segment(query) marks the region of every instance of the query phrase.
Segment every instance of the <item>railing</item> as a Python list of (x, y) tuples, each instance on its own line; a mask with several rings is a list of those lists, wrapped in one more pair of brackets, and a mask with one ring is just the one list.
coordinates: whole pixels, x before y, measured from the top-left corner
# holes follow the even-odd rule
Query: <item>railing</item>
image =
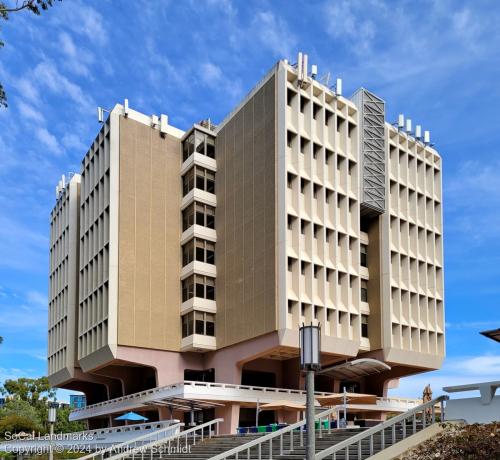
[[(328, 457), (336, 460), (337, 453), (345, 452), (345, 458), (352, 460), (363, 460), (362, 450), (363, 441), (367, 441), (370, 456), (374, 454), (374, 446), (375, 436), (380, 435), (380, 439), (381, 451), (386, 447), (386, 430), (391, 429), (390, 437), (391, 445), (395, 444), (397, 441), (396, 431), (399, 424), (401, 424), (402, 439), (417, 432), (417, 415), (421, 414), (422, 429), (429, 425), (435, 423), (436, 404), (441, 404), (441, 420), (444, 420), (444, 401), (449, 400), (448, 396), (443, 395), (435, 399), (388, 420), (363, 432), (359, 433), (320, 452), (315, 455), (315, 460), (320, 460)], [(349, 448), (357, 445), (355, 455)], [(406, 425), (411, 422), (410, 429)]]
[[(244, 444), (210, 458), (209, 460), (222, 460), (230, 458), (234, 458), (238, 460), (240, 453), (246, 452), (246, 458), (251, 459), (250, 450), (256, 447), (258, 451), (257, 455), (259, 460), (263, 458), (273, 459), (273, 442), (279, 442), (279, 455), (284, 455), (284, 445), (288, 439), (289, 442), (287, 451), (293, 451), (295, 447), (304, 447), (304, 430), (301, 428), (306, 425), (306, 421), (303, 420), (263, 436)], [(324, 430), (322, 426), (322, 421), (326, 419), (329, 422), (331, 415), (337, 413), (339, 406), (321, 412), (315, 416), (315, 421), (320, 421), (319, 436), (321, 437)], [(262, 448), (267, 445), (269, 446), (268, 457), (262, 457)], [(331, 433), (331, 424), (328, 423), (327, 431)]]
[[(203, 441), (207, 438), (210, 439), (213, 432), (215, 435), (219, 434), (219, 424), (225, 420), (221, 418), (217, 418), (210, 421), (181, 432), (173, 436), (155, 441), (148, 444), (131, 449), (126, 446), (120, 448), (125, 451), (107, 458), (110, 460), (119, 460), (126, 457), (133, 459), (138, 458), (142, 460), (148, 458), (154, 458), (155, 449), (161, 450), (159, 446), (165, 446), (167, 456), (172, 450), (172, 443), (176, 452), (180, 452), (181, 441), (184, 441), (184, 446), (188, 445), (189, 440), (192, 446), (196, 444), (197, 440)], [(205, 428), (208, 428), (208, 434), (205, 435)], [(115, 450), (119, 450), (120, 446), (115, 446)], [(216, 430), (211, 430), (214, 425)], [(79, 460), (86, 458), (80, 457)], [(95, 459), (100, 457), (91, 457)], [(149, 452), (149, 455), (145, 455)]]
[(170, 437), (180, 435), (180, 432), (173, 435), (168, 436), (166, 432), (179, 429), (184, 426), (184, 423), (176, 423), (162, 429), (147, 433), (132, 439), (119, 443), (98, 451), (78, 458), (79, 460), (94, 459), (98, 458), (103, 459), (112, 456), (106, 454), (112, 454), (113, 452), (127, 450), (131, 448), (135, 449), (136, 448), (152, 442), (165, 441)]
[(90, 450), (96, 450), (100, 448), (105, 448), (123, 443), (141, 437), (146, 438), (163, 433), (164, 437), (168, 435), (170, 430), (174, 432), (180, 429), (179, 420), (165, 420), (163, 421), (149, 422), (140, 424), (126, 425), (117, 427), (103, 428), (67, 433), (56, 440), (52, 441), (44, 436), (34, 437), (30, 437), (0, 443), (0, 451), (4, 451), (7, 444), (10, 448), (25, 451), (32, 449), (49, 449), (53, 445), (78, 451), (83, 449)]
[[(115, 403), (130, 401), (136, 399), (151, 396), (151, 400), (155, 399), (155, 395), (163, 391), (174, 390), (182, 391), (191, 388), (202, 388), (213, 389), (217, 388), (224, 389), (245, 390), (256, 391), (269, 394), (290, 395), (302, 395), (305, 397), (306, 392), (302, 390), (255, 386), (222, 383), (218, 383), (191, 381), (185, 381), (179, 383), (150, 389), (101, 402), (86, 406), (78, 409), (74, 409), (71, 413), (76, 415), (87, 410), (111, 405)], [(316, 392), (317, 395), (327, 395), (332, 393), (320, 392)]]

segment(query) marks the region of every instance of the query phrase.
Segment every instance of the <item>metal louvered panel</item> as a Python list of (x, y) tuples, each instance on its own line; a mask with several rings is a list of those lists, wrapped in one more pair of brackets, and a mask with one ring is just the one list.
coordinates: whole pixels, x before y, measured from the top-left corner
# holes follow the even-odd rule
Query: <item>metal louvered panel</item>
[(385, 102), (362, 87), (353, 95), (352, 99), (358, 107), (359, 115), (361, 179), (361, 215), (380, 214), (385, 212), (386, 193), (385, 180), (386, 163), (385, 152)]

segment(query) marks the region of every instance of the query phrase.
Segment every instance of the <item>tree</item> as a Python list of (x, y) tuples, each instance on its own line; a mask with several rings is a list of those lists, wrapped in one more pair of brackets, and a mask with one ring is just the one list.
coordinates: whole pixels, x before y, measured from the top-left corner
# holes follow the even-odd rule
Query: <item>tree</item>
[[(55, 0), (25, 0), (21, 2), (16, 0), (14, 6), (8, 6), (5, 1), (0, 0), (0, 19), (7, 21), (9, 18), (9, 14), (25, 10), (29, 11), (36, 15), (40, 15), (42, 11), (46, 10), (54, 4)], [(7, 107), (7, 97), (4, 88), (0, 82), (0, 107)], [(4, 42), (0, 39), (0, 48), (4, 47)]]
[(36, 424), (30, 419), (26, 417), (15, 414), (10, 414), (0, 419), (0, 436), (4, 436), (6, 432), (14, 433), (25, 432), (29, 433), (34, 431), (38, 433), (38, 428)]
[(56, 394), (54, 389), (50, 385), (47, 377), (41, 377), (36, 379), (28, 378), (21, 378), (14, 380), (9, 379), (5, 381), (3, 386), (0, 388), (0, 392), (5, 395), (10, 395), (17, 399), (28, 402), (34, 406), (45, 405), (49, 398), (53, 398)]
[(69, 407), (62, 407), (57, 410), (57, 418), (54, 429), (55, 432), (66, 433), (81, 431), (85, 430), (85, 423), (77, 421), (69, 421), (69, 415), (72, 409)]
[[(17, 416), (24, 420), (30, 420), (33, 426), (35, 431), (45, 432), (44, 423), (47, 417), (45, 414), (41, 414), (41, 408), (34, 407), (29, 402), (16, 399), (18, 400), (8, 400), (0, 410), (0, 426), (5, 419), (10, 421), (5, 423), (13, 423), (14, 419), (11, 416)], [(3, 431), (9, 431), (6, 427)]]

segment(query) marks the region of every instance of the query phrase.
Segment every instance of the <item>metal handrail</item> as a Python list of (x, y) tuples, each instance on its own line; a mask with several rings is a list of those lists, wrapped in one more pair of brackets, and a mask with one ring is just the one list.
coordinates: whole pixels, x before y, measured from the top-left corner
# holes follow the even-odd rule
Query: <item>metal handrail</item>
[[(326, 449), (320, 452), (315, 455), (315, 460), (320, 460), (329, 457), (336, 460), (336, 454), (341, 451), (345, 451), (345, 458), (351, 458), (351, 460), (362, 460), (362, 441), (368, 439), (369, 445), (370, 455), (374, 455), (374, 436), (381, 433), (381, 448), (385, 449), (385, 430), (391, 427), (391, 445), (396, 443), (396, 425), (402, 422), (403, 439), (417, 432), (417, 414), (422, 412), (422, 425), (424, 429), (427, 424), (427, 416), (430, 415), (430, 421), (429, 426), (435, 422), (435, 409), (437, 404), (441, 404), (441, 420), (444, 420), (444, 402), (450, 398), (445, 395), (443, 395), (386, 421), (367, 430), (357, 434)], [(354, 457), (349, 457), (349, 447), (357, 444), (358, 450)], [(410, 418), (412, 422), (410, 433), (406, 433), (408, 432), (406, 423)], [(430, 414), (427, 413), (427, 409), (430, 409)]]
[[(222, 460), (234, 456), (235, 459), (238, 459), (238, 454), (245, 451), (247, 452), (246, 458), (250, 459), (250, 450), (258, 445), (258, 460), (262, 459), (262, 445), (269, 442), (269, 459), (272, 459), (272, 447), (273, 439), (279, 438), (280, 451), (280, 455), (283, 455), (284, 436), (288, 434), (290, 435), (290, 450), (293, 450), (294, 444), (294, 431), (300, 429), (298, 434), (300, 447), (304, 447), (304, 433), (301, 428), (306, 424), (306, 420), (302, 420), (291, 425), (248, 442), (244, 444), (210, 458), (209, 460)], [(323, 430), (322, 427), (321, 420), (327, 418), (329, 419), (332, 414), (337, 413), (339, 406), (336, 406), (320, 413), (315, 416), (314, 420), (320, 420), (320, 438), (322, 435)], [(329, 423), (328, 431), (331, 432), (331, 426)]]
[(121, 450), (129, 446), (145, 440), (152, 437), (157, 441), (159, 440), (158, 435), (170, 430), (180, 428), (184, 426), (184, 423), (178, 423), (172, 424), (159, 430), (141, 435), (137, 437), (123, 442), (84, 456), (80, 457), (79, 456), (79, 460), (84, 460), (101, 457), (100, 458), (104, 458), (105, 454), (111, 452), (118, 450)]
[[(297, 394), (304, 395), (307, 393), (303, 390), (293, 389), (285, 389), (270, 387), (254, 386), (212, 382), (202, 382), (185, 380), (174, 384), (158, 387), (122, 396), (97, 403), (80, 408), (73, 409), (71, 413), (76, 414), (86, 411), (86, 410), (111, 405), (114, 403), (129, 401), (143, 396), (152, 395), (161, 391), (174, 389), (189, 386), (212, 388), (228, 388), (240, 390), (244, 390), (261, 391), (267, 393), (280, 394), (278, 393), (291, 394)], [(332, 394), (325, 392), (314, 392), (318, 395), (327, 395)]]
[[(136, 453), (142, 453), (141, 458), (143, 458), (144, 451), (154, 448), (161, 445), (167, 445), (167, 451), (170, 452), (172, 442), (176, 442), (176, 449), (179, 450), (181, 438), (185, 440), (186, 445), (191, 433), (192, 435), (192, 445), (196, 445), (196, 432), (201, 430), (201, 434), (199, 436), (200, 441), (205, 440), (204, 429), (215, 425), (215, 435), (217, 435), (219, 431), (219, 423), (223, 422), (223, 418), (218, 418), (200, 425), (199, 425), (166, 438), (158, 440), (149, 444), (142, 446), (108, 457), (108, 460), (118, 460), (130, 456), (133, 458)], [(208, 438), (212, 438), (212, 429), (209, 429)]]

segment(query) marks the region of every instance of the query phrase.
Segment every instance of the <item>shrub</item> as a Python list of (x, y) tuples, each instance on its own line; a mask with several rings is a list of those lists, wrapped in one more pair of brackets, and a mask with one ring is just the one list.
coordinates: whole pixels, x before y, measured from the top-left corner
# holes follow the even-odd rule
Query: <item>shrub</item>
[(450, 424), (443, 424), (444, 431), (401, 457), (401, 460), (433, 460), (437, 459), (456, 460), (500, 460), (500, 423), (483, 424), (462, 425)]

